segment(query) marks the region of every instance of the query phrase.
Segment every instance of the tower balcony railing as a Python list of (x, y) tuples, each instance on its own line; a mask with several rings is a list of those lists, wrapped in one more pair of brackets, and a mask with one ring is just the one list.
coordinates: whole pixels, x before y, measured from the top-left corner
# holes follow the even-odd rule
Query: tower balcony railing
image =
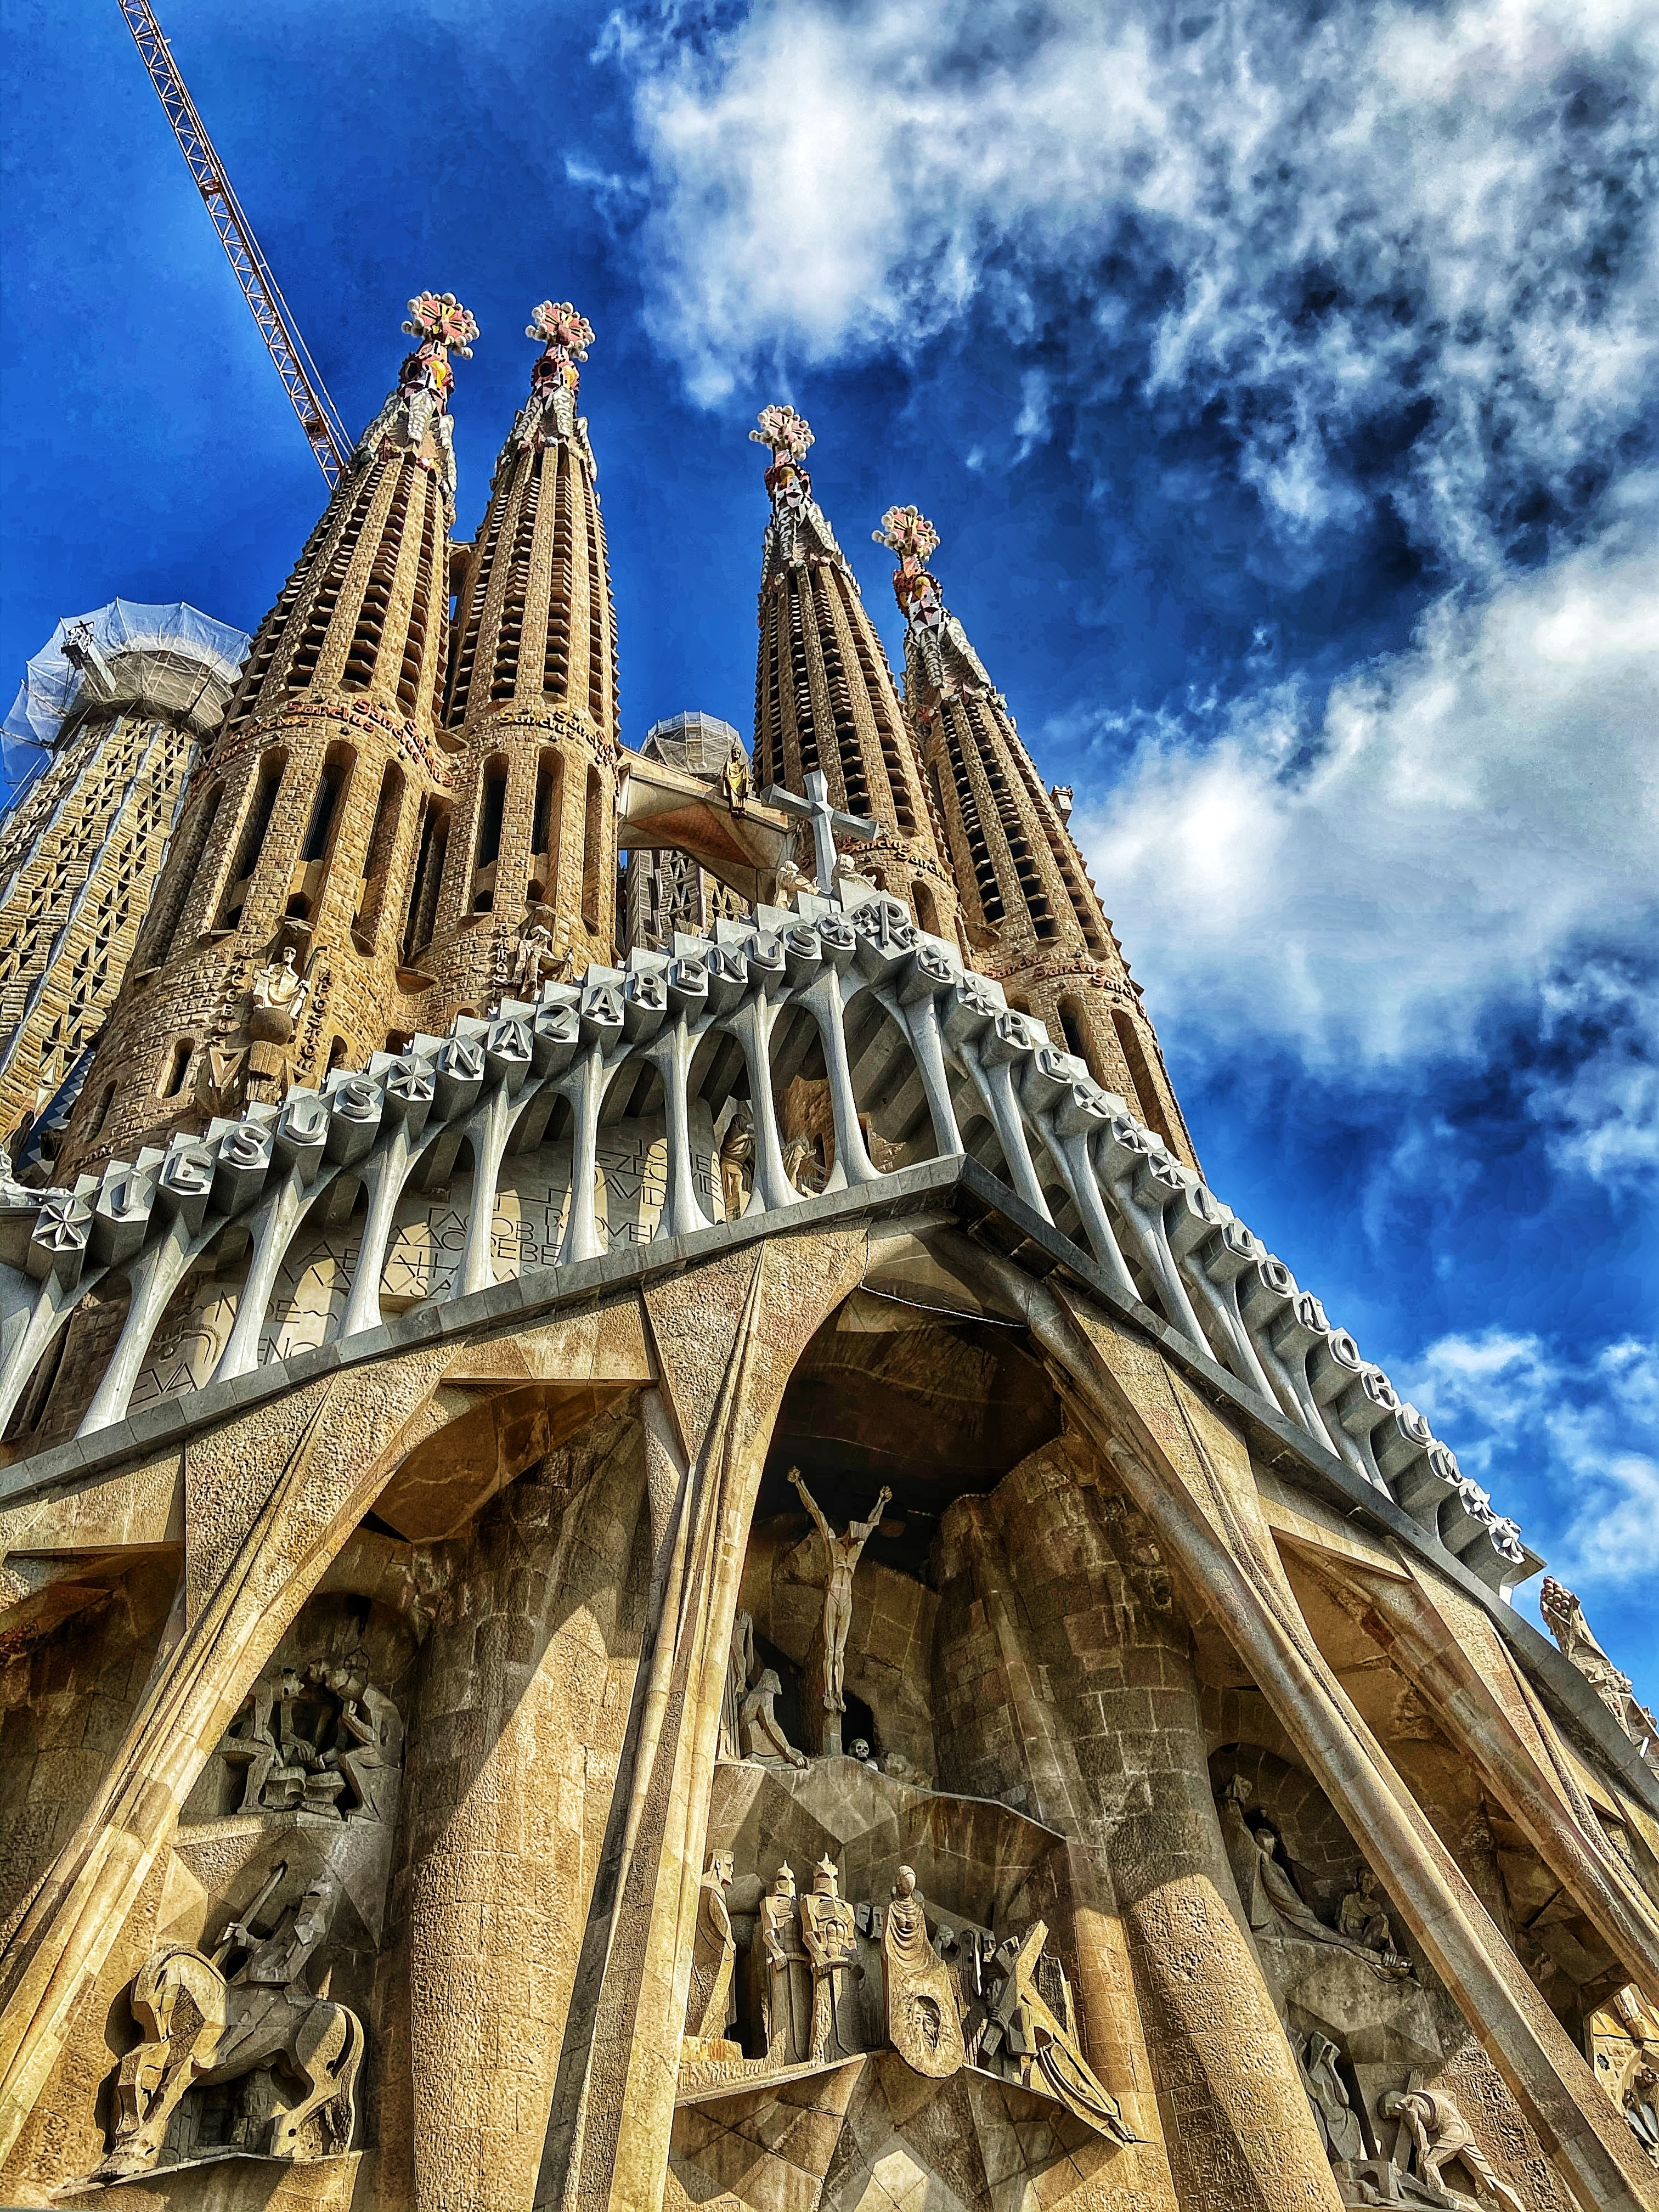
[[(622, 1243), (684, 1237), (732, 1218), (781, 1220), (817, 1191), (872, 1190), (924, 1160), (972, 1158), (1092, 1262), (1096, 1279), (1234, 1377), (1240, 1391), (1398, 1506), (1499, 1597), (1544, 1565), (1414, 1409), (1255, 1235), (1074, 1058), (889, 896), (850, 886), (714, 929), (501, 1005), (308, 1088), (58, 1189), (0, 1185), (0, 1425), (25, 1407), (33, 1434), (55, 1436), (54, 1397), (73, 1389), (83, 1439), (163, 1399), (288, 1363), (325, 1343), (348, 1346), (398, 1312), (599, 1258)], [(47, 1387), (58, 1340), (93, 1293), (105, 1322)]]

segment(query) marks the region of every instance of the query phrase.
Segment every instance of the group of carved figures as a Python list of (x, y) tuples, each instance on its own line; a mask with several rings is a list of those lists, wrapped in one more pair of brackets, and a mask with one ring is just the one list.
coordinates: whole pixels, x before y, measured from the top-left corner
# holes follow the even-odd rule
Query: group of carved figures
[[(798, 1895), (794, 1869), (786, 1862), (777, 1868), (760, 1902), (750, 1955), (750, 1984), (764, 2049), (764, 2071), (839, 2063), (869, 2048), (863, 1982), (879, 1971), (881, 2037), (920, 2075), (939, 2081), (970, 2065), (1057, 2100), (1102, 2136), (1121, 2143), (1137, 2140), (1083, 2056), (1069, 1985), (1058, 1958), (1044, 1949), (1048, 1929), (1040, 1919), (1016, 1936), (931, 1923), (913, 1869), (901, 1865), (887, 1904), (853, 1903), (839, 1894), (839, 1868), (826, 1856), (815, 1868), (810, 1893)], [(700, 1896), (685, 2027), (689, 2058), (737, 2054), (727, 2036), (734, 2014), (737, 1946), (725, 1899), (734, 1875), (731, 1851), (710, 1853)]]
[[(161, 2160), (175, 2114), (191, 2090), (241, 2082), (241, 2105), (228, 2146), (284, 2160), (331, 2155), (349, 2148), (365, 2033), (355, 2012), (327, 1995), (329, 1967), (316, 1994), (309, 1978), (329, 1936), (342, 1885), (327, 1866), (310, 1879), (283, 1856), (252, 1902), (228, 1922), (212, 1948), (173, 1942), (155, 1951), (136, 1978), (129, 2001), (143, 2040), (122, 2059), (117, 2081), (115, 2140), (94, 2178), (106, 2183), (152, 2170)], [(370, 1680), (359, 1656), (284, 1668), (252, 1691), (220, 1747), (220, 1759), (240, 1784), (234, 1816), (297, 1814), (340, 1824), (392, 1822), (401, 1765), (403, 1725), (395, 1706)], [(303, 2087), (291, 2105), (266, 2093), (273, 2070)]]
[(334, 1819), (388, 1820), (401, 1761), (402, 1723), (395, 1708), (356, 1664), (316, 1662), (300, 1673), (285, 1668), (276, 1683), (256, 1686), (220, 1749), (226, 1764), (245, 1771), (239, 1812), (300, 1811)]
[[(1492, 2164), (1449, 2091), (1423, 2086), (1414, 2075), (1406, 2088), (1385, 2092), (1376, 2106), (1379, 2119), (1398, 2123), (1392, 2159), (1370, 2158), (1361, 2118), (1341, 2070), (1339, 2045), (1318, 2029), (1305, 2033), (1287, 2030), (1314, 2118), (1334, 2166), (1351, 2178), (1363, 2203), (1449, 2207), (1449, 2212), (1475, 2212), (1472, 2200), (1450, 2188), (1443, 2170), (1461, 2163), (1469, 2179), (1510, 2212), (1527, 2212), (1522, 2200)], [(1405, 1984), (1417, 1980), (1411, 1959), (1397, 1948), (1393, 1926), (1371, 1868), (1359, 1862), (1329, 1923), (1305, 1899), (1283, 1854), (1276, 1826), (1264, 1819), (1250, 1826), (1244, 1814), (1254, 1791), (1247, 1776), (1234, 1774), (1220, 1790), (1224, 1831), (1235, 1849), (1247, 1917), (1257, 1938), (1287, 1946), (1308, 1945), (1334, 1949), (1357, 1959), (1382, 1981)]]

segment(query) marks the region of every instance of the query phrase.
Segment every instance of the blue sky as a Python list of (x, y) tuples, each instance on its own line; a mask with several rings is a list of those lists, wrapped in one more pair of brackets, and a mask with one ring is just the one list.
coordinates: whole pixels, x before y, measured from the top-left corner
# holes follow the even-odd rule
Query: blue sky
[[(815, 424), (815, 482), (896, 653), (887, 557), (867, 536), (888, 503), (915, 500), (943, 533), (936, 567), (1047, 775), (1078, 788), (1077, 830), (1158, 1023), (1210, 1182), (1416, 1400), (1584, 1602), (1612, 1654), (1659, 1700), (1659, 569), (1656, 566), (1659, 23), (1648, 0), (1441, 0), (1437, 6), (1235, 0), (1226, 8), (923, 0), (506, 9), (485, 0), (252, 9), (167, 0), (161, 20), (338, 407), (356, 428), (385, 395), (410, 291), (454, 289), (483, 326), (455, 401), (462, 532), (471, 532), (533, 349), (520, 333), (536, 299), (571, 297), (599, 331), (584, 379), (618, 592), (625, 734), (691, 705), (749, 722), (763, 489), (747, 428), (761, 403), (789, 398)], [(11, 0), (7, 93), (4, 667), (17, 673), (59, 617), (113, 597), (191, 602), (250, 629), (277, 592), (323, 491), (115, 6)]]

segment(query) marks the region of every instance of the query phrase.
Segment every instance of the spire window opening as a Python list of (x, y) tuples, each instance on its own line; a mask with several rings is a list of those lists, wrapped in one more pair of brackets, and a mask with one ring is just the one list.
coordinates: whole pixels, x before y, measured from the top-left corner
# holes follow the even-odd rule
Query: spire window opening
[(345, 659), (341, 684), (348, 690), (367, 690), (374, 680), (406, 531), (410, 493), (416, 477), (425, 477), (410, 457), (399, 462), (398, 477), (366, 585)]
[(432, 601), (434, 575), (441, 528), (441, 501), (435, 480), (428, 474), (422, 480), (419, 550), (413, 596), (397, 688), (398, 702), (406, 715), (413, 718), (419, 702), (422, 665), (426, 649), (428, 620)]
[(821, 766), (811, 695), (801, 599), (801, 580), (799, 572), (792, 570), (787, 578), (787, 589), (793, 702), (800, 777)]
[(562, 766), (558, 754), (548, 748), (541, 753), (538, 763), (532, 818), (530, 877), (526, 888), (527, 904), (549, 903), (556, 878), (556, 831), (562, 787)]
[(493, 492), (486, 527), (482, 534), (482, 550), (468, 569), (468, 612), (461, 644), (448, 677), (449, 692), (445, 720), (451, 727), (464, 720), (470, 701), (471, 686), (501, 529), (504, 520), (510, 477)]
[(287, 689), (293, 690), (307, 688), (316, 672), (323, 647), (350, 568), (362, 529), (387, 464), (377, 461), (365, 471), (361, 489), (348, 511), (340, 538), (326, 567), (287, 674)]
[(401, 814), (405, 781), (400, 768), (390, 763), (385, 770), (366, 854), (352, 934), (357, 949), (367, 956), (374, 953)]
[(337, 743), (330, 746), (325, 758), (303, 844), (289, 879), (285, 911), (289, 918), (309, 921), (318, 916), (344, 809), (344, 801), (356, 757), (354, 749)]
[(495, 903), (496, 878), (502, 836), (509, 767), (505, 757), (495, 756), (485, 764), (480, 798), (474, 866), (469, 893), (469, 908), (475, 914), (493, 913)]
[(512, 700), (517, 689), (543, 464), (546, 449), (535, 453), (524, 482), (495, 638), (490, 698), (495, 702)]
[(450, 804), (428, 796), (423, 802), (418, 843), (418, 857), (411, 886), (402, 947), (404, 962), (410, 963), (430, 945), (435, 924), (440, 893), (447, 861), (452, 814)]
[(605, 731), (616, 713), (617, 684), (614, 611), (609, 581), (606, 542), (595, 492), (587, 485), (585, 502), (587, 518), (589, 635), (588, 707), (595, 727)]
[(221, 908), (218, 927), (228, 931), (240, 926), (252, 879), (267, 838), (278, 793), (288, 763), (287, 749), (279, 749), (262, 757), (249, 810)]
[(587, 772), (585, 809), (581, 912), (583, 920), (589, 928), (596, 931), (600, 926), (602, 905), (602, 869), (604, 839), (604, 813), (602, 781), (596, 768), (590, 767)]
[(216, 781), (200, 799), (173, 851), (169, 854), (144, 933), (145, 939), (135, 952), (134, 973), (143, 973), (162, 964), (172, 951), (185, 906), (196, 884), (218, 816), (223, 794), (223, 783)]
[(568, 699), (569, 685), (570, 610), (572, 583), (572, 482), (568, 452), (562, 445), (556, 452), (552, 556), (550, 569), (547, 623), (544, 651), (543, 693), (558, 699)]
[(1161, 1103), (1146, 1052), (1133, 1018), (1125, 1011), (1113, 1009), (1112, 1020), (1127, 1073), (1129, 1096), (1143, 1124), (1160, 1135), (1172, 1152), (1176, 1150), (1173, 1134)]
[(1005, 912), (1000, 885), (967, 768), (954, 704), (945, 708), (945, 730), (952, 780), (957, 793), (961, 823), (973, 869), (981, 922), (989, 928), (1001, 924)]
[(326, 532), (331, 515), (326, 509), (309, 536), (295, 565), (260, 629), (226, 716), (226, 729), (240, 726), (249, 719), (280, 649), (310, 569), (312, 561)]

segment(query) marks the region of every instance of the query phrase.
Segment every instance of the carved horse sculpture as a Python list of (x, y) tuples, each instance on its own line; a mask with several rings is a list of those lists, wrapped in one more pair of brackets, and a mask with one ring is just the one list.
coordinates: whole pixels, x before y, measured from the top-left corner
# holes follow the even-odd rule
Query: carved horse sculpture
[[(118, 2083), (118, 2117), (114, 2143), (94, 2179), (106, 2182), (150, 2171), (160, 2156), (170, 2119), (187, 2091), (237, 2079), (262, 2066), (280, 2063), (306, 2084), (300, 2100), (273, 2116), (266, 2154), (276, 2158), (303, 2158), (302, 2130), (316, 2116), (327, 2156), (348, 2150), (355, 2121), (354, 2089), (365, 2045), (362, 2026), (350, 2008), (324, 1996), (312, 1996), (299, 1977), (325, 1932), (334, 1900), (325, 1876), (313, 1883), (268, 1938), (253, 1937), (243, 1923), (232, 1925), (213, 1959), (190, 1946), (169, 1946), (157, 1952), (139, 1972), (131, 1991), (131, 2006), (144, 2033), (144, 2041), (122, 2060)], [(218, 1961), (234, 1948), (250, 1954), (234, 1976), (227, 1978)]]

